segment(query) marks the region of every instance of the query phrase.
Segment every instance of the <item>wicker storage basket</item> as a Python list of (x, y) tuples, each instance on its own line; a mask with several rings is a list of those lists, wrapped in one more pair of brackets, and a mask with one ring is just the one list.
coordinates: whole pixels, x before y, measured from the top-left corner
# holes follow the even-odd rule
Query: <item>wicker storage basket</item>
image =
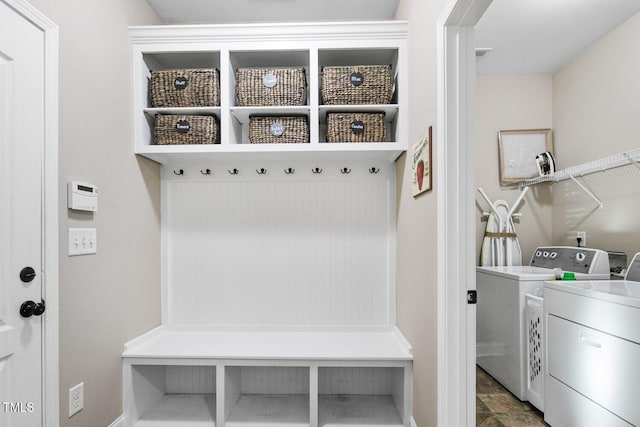
[(385, 130), (384, 113), (327, 113), (327, 127), (326, 136), (327, 142), (333, 143), (340, 142), (349, 142), (353, 143), (366, 142), (383, 142), (385, 139)]
[(387, 65), (376, 65), (366, 66), (325, 67), (322, 69), (321, 84), (321, 96), (323, 104), (336, 105), (365, 104), (389, 104), (392, 97), (392, 90), (391, 67)]
[(219, 74), (217, 69), (183, 69), (181, 70), (174, 70), (152, 71), (150, 83), (150, 89), (151, 105), (154, 107), (185, 107), (208, 106), (220, 106)]
[(213, 144), (217, 142), (218, 136), (218, 124), (216, 118), (212, 116), (169, 115), (156, 115), (154, 134), (154, 142), (159, 145), (172, 144)]
[(307, 89), (305, 72), (304, 68), (238, 68), (236, 72), (236, 102), (238, 106), (290, 106), (305, 105)]
[(309, 130), (308, 121), (306, 116), (283, 116), (279, 117), (265, 116), (251, 116), (249, 123), (249, 141), (252, 143), (309, 143)]

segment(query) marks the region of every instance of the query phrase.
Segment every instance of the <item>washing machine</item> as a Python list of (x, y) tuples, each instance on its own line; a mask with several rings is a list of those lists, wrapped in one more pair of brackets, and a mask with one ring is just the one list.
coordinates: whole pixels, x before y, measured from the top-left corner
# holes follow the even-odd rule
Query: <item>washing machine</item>
[(640, 282), (640, 252), (634, 256), (624, 280), (586, 281), (550, 281), (544, 283), (544, 310), (546, 345), (546, 365), (544, 370), (545, 422), (555, 426), (622, 427), (640, 426), (640, 406), (637, 399), (640, 394)]
[(608, 255), (605, 251), (596, 249), (560, 246), (538, 247), (527, 266), (477, 267), (476, 276), (477, 299), (476, 334), (476, 348), (477, 364), (521, 400), (527, 400), (527, 351), (526, 294), (542, 296), (544, 282), (556, 279), (556, 268), (564, 272), (573, 272), (577, 280), (605, 280), (610, 278)]

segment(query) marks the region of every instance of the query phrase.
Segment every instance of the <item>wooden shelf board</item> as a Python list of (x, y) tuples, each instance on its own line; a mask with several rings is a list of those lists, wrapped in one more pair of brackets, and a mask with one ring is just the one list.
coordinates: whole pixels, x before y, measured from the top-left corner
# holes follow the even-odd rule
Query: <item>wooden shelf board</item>
[(412, 350), (408, 346), (404, 337), (395, 329), (377, 332), (291, 332), (239, 331), (235, 330), (223, 331), (175, 329), (167, 329), (163, 328), (147, 338), (126, 346), (123, 356), (129, 358), (196, 358), (280, 360), (309, 360), (408, 361), (412, 360)]
[(373, 159), (383, 159), (393, 161), (407, 149), (402, 144), (394, 142), (386, 142), (384, 143), (326, 143), (284, 144), (220, 144), (198, 145), (146, 145), (136, 151), (136, 153), (162, 164), (177, 161), (212, 160), (219, 161), (246, 159), (244, 160), (277, 158), (284, 159), (302, 159), (315, 160), (338, 159)]
[(155, 107), (153, 108), (145, 108), (144, 111), (148, 116), (153, 117), (157, 114), (166, 114), (189, 115), (215, 115), (219, 117), (221, 109), (220, 107), (182, 107), (160, 108)]

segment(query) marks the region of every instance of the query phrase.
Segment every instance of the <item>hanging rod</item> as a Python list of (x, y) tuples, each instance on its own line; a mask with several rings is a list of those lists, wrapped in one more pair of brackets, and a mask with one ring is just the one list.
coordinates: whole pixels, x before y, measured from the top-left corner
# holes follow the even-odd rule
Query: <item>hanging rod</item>
[(594, 173), (607, 171), (607, 170), (632, 164), (640, 169), (640, 148), (636, 148), (631, 150), (571, 167), (561, 170), (551, 174), (525, 180), (518, 183), (521, 188), (527, 186), (545, 182), (558, 182), (569, 179), (575, 180), (575, 176), (582, 176)]

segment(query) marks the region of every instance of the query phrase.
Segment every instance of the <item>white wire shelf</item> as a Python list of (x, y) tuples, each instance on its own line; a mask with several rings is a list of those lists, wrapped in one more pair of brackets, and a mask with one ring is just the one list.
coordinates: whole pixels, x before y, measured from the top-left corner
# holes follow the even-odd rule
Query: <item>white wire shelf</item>
[(571, 167), (560, 170), (552, 174), (520, 181), (518, 186), (523, 187), (533, 185), (545, 182), (558, 182), (569, 179), (575, 180), (575, 178), (594, 173), (607, 171), (607, 170), (631, 164), (640, 169), (640, 148), (636, 148), (631, 150)]
[(601, 210), (604, 206), (601, 200), (576, 178), (593, 173), (602, 172), (615, 168), (631, 164), (640, 170), (640, 148), (636, 148), (631, 150), (575, 166), (558, 171), (552, 174), (526, 180), (519, 182), (520, 189), (533, 185), (545, 182), (559, 182), (565, 180), (570, 179), (598, 204)]

